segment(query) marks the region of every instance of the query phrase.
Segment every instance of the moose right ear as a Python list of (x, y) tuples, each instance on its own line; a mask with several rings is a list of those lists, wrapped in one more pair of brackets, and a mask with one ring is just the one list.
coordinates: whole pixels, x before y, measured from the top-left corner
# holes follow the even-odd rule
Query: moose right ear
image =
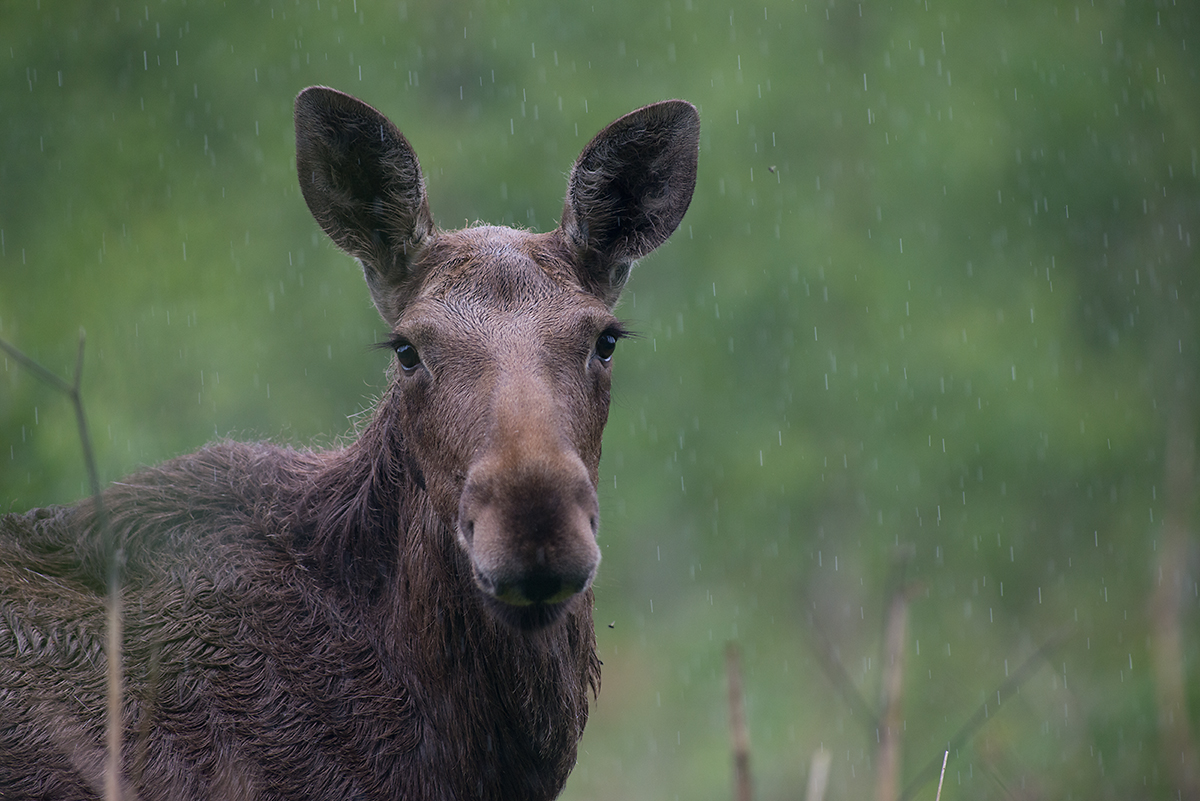
[(652, 104), (625, 115), (606, 127), (586, 146), (571, 170), (561, 226), (563, 236), (576, 252), (582, 278), (589, 289), (610, 306), (615, 305), (633, 262), (660, 246), (676, 229), (688, 208), (696, 182), (700, 125), (696, 107), (680, 99)]
[(412, 265), (435, 229), (428, 205), (423, 178), (416, 154), (401, 132), (380, 112), (353, 97), (326, 87), (310, 87), (300, 93), (295, 102), (297, 169), (302, 194), (314, 218), (337, 245), (360, 261), (373, 301), (386, 322), (394, 323), (412, 275)]

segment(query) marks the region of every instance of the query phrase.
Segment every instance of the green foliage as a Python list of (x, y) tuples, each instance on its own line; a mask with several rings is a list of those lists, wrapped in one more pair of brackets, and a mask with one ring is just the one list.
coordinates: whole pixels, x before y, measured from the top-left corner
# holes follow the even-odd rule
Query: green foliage
[[(867, 797), (874, 769), (875, 723), (854, 712), (819, 665), (830, 648), (872, 708), (879, 693), (883, 612), (903, 558), (912, 595), (905, 668), (903, 781), (912, 780), (984, 703), (989, 717), (950, 757), (946, 797), (1174, 797), (1151, 665), (1148, 598), (1160, 581), (1182, 582), (1188, 708), (1174, 710), (1200, 729), (1195, 534), (1175, 575), (1158, 575), (1164, 516), (1179, 513), (1191, 532), (1195, 477), (1173, 509), (1164, 464), (1171, 413), (1196, 424), (1195, 250), (1200, 122), (1195, 15), (1178, 3), (869, 4), (783, 0), (733, 8), (692, 0), (584, 5), (486, 0), (462, 3), (285, 0), (253, 3), (5, 3), (0, 38), (0, 335), (63, 375), (71, 374), (79, 326), (89, 334), (84, 394), (105, 479), (228, 435), (321, 444), (346, 435), (382, 385), (387, 358), (367, 347), (384, 336), (355, 267), (320, 235), (296, 189), (290, 101), (307, 84), (333, 85), (376, 105), (399, 124), (423, 160), (435, 216), (448, 228), (476, 219), (546, 230), (557, 224), (569, 164), (597, 128), (640, 104), (675, 95), (699, 104), (704, 126), (697, 197), (674, 240), (637, 269), (621, 312), (643, 336), (620, 346), (601, 487), (604, 521), (597, 621), (606, 677), (567, 798), (726, 798), (729, 791), (722, 647), (740, 641), (760, 798), (798, 797), (815, 748), (834, 752), (830, 798)], [(8, 360), (0, 373), (0, 502), (13, 510), (77, 499), (85, 480), (69, 406)], [(998, 710), (995, 689), (1045, 642), (1066, 640)]]

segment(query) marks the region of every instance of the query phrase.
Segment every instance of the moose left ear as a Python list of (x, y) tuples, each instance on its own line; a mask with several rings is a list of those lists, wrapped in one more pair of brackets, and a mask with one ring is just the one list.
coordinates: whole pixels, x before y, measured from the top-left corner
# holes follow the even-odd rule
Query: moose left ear
[(694, 106), (682, 100), (669, 100), (643, 107), (616, 120), (595, 136), (585, 148), (571, 170), (561, 227), (565, 239), (576, 251), (584, 284), (611, 307), (615, 305), (633, 262), (661, 245), (676, 229), (689, 206), (696, 180), (699, 137), (699, 116)]
[(424, 182), (415, 152), (400, 131), (383, 114), (354, 97), (326, 87), (309, 87), (300, 93), (295, 102), (296, 154), (298, 177), (304, 199), (317, 222), (338, 246), (360, 261), (374, 304), (389, 325), (394, 324), (409, 287), (415, 282), (414, 266), (436, 230), (428, 207)]

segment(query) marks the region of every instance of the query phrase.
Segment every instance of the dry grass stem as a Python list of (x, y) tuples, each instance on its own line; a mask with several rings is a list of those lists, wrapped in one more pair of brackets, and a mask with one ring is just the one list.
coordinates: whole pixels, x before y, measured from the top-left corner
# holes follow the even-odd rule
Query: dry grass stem
[(812, 756), (806, 792), (806, 801), (823, 801), (824, 796), (828, 781), (832, 758), (832, 754), (829, 750), (822, 747), (817, 749)]
[(752, 786), (749, 763), (749, 738), (744, 709), (739, 653), (736, 644), (730, 643), (726, 649), (726, 657), (731, 734), (734, 764), (735, 801), (750, 801), (752, 794)]
[(1168, 420), (1164, 462), (1164, 516), (1161, 543), (1157, 550), (1155, 585), (1148, 603), (1149, 629), (1149, 648), (1154, 676), (1155, 699), (1158, 709), (1158, 727), (1172, 781), (1180, 798), (1200, 798), (1200, 756), (1190, 727), (1185, 674), (1184, 589), (1191, 583), (1187, 574), (1195, 505), (1195, 437), (1189, 381), (1181, 379), (1182, 384)]
[(907, 628), (908, 604), (907, 591), (900, 586), (893, 595), (888, 612), (884, 634), (884, 662), (881, 695), (881, 712), (878, 727), (879, 744), (876, 773), (876, 801), (895, 801), (900, 790), (901, 750), (904, 649)]

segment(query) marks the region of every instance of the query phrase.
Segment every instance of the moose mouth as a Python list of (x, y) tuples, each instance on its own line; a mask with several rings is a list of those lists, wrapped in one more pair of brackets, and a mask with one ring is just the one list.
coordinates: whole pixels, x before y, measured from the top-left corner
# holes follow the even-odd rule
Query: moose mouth
[(572, 601), (586, 589), (587, 581), (581, 585), (565, 581), (561, 577), (550, 574), (536, 574), (518, 581), (493, 581), (475, 570), (475, 582), (482, 592), (487, 608), (506, 625), (521, 631), (534, 631), (548, 627), (560, 621), (569, 609)]
[(486, 604), (490, 611), (506, 625), (516, 630), (524, 632), (532, 632), (545, 629), (559, 622), (565, 615), (570, 604), (570, 600), (553, 604), (542, 602), (521, 606), (511, 605), (485, 594)]

